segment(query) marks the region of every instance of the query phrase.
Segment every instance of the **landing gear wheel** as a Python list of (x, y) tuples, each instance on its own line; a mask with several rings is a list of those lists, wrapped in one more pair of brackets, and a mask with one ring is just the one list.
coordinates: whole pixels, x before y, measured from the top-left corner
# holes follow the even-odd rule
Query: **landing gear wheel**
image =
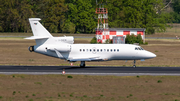
[(81, 65), (79, 66), (81, 67), (85, 67), (85, 64)]
[(136, 65), (133, 65), (133, 68), (136, 68)]
[(135, 66), (136, 63), (136, 60), (134, 60), (134, 63), (133, 68), (136, 68), (136, 64)]
[(81, 61), (80, 67), (85, 67), (85, 61)]

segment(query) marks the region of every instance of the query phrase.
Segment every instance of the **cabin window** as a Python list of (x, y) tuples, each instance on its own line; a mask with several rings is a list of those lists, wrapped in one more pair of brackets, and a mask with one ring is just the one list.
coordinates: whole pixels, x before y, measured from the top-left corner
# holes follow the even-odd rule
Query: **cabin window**
[(119, 49), (116, 50), (119, 52)]
[(85, 50), (88, 52), (88, 49)]
[(102, 53), (102, 48), (101, 51)]
[(103, 50), (106, 51), (106, 49)]
[(97, 50), (93, 49), (94, 52)]
[(116, 50), (117, 49), (114, 49), (114, 53)]
[(80, 53), (82, 51), (80, 48)]
[(90, 48), (90, 53), (92, 51)]
[(109, 52), (109, 49), (107, 49), (107, 52)]
[(85, 51), (85, 49), (82, 50)]
[(97, 49), (97, 52), (99, 52), (99, 49)]
[(112, 48), (111, 51), (112, 53)]

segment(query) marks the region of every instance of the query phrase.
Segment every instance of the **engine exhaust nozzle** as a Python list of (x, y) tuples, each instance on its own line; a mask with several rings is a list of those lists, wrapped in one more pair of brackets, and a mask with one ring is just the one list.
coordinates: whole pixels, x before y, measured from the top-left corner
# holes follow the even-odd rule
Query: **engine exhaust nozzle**
[(34, 46), (31, 46), (27, 49), (31, 52), (35, 51), (34, 50)]

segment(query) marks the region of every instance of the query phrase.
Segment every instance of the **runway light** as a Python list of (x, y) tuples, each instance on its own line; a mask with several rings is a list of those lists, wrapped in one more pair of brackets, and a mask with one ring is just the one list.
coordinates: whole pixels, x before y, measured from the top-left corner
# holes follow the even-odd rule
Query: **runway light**
[(65, 74), (65, 69), (63, 69), (62, 74)]

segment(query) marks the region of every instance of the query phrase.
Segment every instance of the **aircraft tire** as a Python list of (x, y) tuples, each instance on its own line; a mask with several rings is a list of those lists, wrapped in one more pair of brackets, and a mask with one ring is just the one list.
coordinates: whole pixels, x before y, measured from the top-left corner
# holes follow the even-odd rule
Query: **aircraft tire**
[(79, 67), (85, 67), (87, 65), (83, 64), (83, 65)]
[(133, 68), (136, 68), (136, 65), (133, 65)]
[(81, 65), (79, 66), (81, 67), (85, 67), (85, 64)]

